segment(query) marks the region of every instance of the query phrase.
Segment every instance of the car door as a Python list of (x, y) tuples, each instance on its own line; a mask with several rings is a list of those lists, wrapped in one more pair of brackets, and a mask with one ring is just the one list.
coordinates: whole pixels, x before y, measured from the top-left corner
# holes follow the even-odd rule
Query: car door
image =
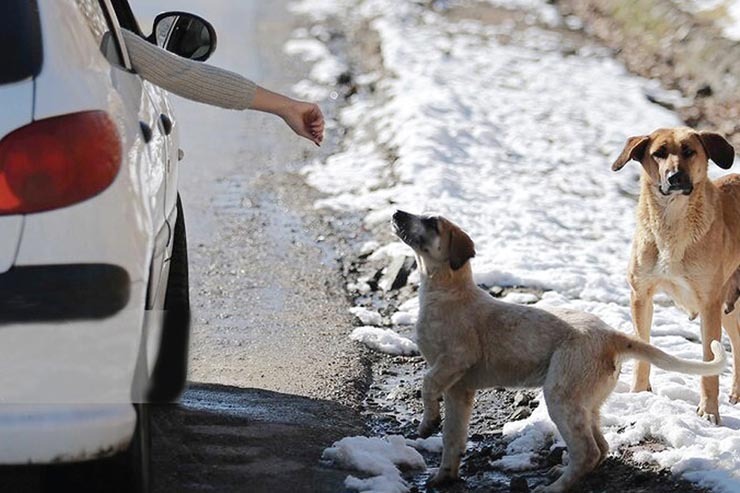
[[(154, 213), (161, 219), (163, 227), (155, 231), (156, 235), (152, 260), (149, 290), (148, 308), (161, 308), (164, 299), (159, 299), (167, 276), (166, 263), (171, 248), (172, 230), (175, 219), (175, 208), (177, 197), (178, 130), (173, 114), (172, 107), (166, 91), (140, 78), (143, 95), (141, 100), (146, 100), (147, 112), (147, 120), (142, 122), (150, 140), (150, 151), (157, 154), (153, 158), (159, 163), (156, 169), (159, 174), (154, 181), (157, 186), (153, 208)], [(141, 36), (141, 31), (126, 0), (110, 0), (111, 13), (122, 28)]]

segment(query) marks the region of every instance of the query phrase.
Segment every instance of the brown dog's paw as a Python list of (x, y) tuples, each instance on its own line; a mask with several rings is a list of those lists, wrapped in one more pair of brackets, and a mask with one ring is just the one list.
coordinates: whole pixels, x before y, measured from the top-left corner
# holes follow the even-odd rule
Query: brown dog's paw
[(648, 382), (638, 384), (634, 384), (631, 388), (631, 392), (633, 393), (646, 392), (653, 392), (653, 389), (651, 384), (648, 380)]
[(733, 405), (738, 404), (740, 401), (740, 390), (732, 393), (729, 397), (729, 402)]
[(699, 416), (705, 419), (714, 425), (718, 425), (722, 422), (717, 408), (712, 409), (704, 403), (699, 405), (696, 411)]
[(428, 438), (439, 430), (441, 422), (441, 417), (437, 417), (429, 420), (425, 419), (424, 418), (418, 428), (418, 435), (422, 438)]

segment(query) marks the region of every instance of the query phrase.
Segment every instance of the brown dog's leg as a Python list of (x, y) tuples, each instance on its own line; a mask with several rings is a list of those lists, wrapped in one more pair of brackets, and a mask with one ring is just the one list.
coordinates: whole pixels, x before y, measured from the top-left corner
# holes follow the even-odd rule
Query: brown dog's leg
[(728, 335), (732, 346), (733, 364), (733, 374), (732, 387), (730, 395), (730, 402), (733, 404), (740, 402), (740, 310), (736, 310), (728, 315), (723, 315), (722, 324)]
[[(646, 342), (650, 342), (650, 333), (653, 315), (653, 294), (652, 290), (637, 291), (633, 288), (631, 295), (631, 308), (632, 318), (636, 334), (640, 339)], [(633, 377), (632, 392), (652, 391), (649, 379), (650, 373), (650, 363), (636, 360), (635, 364)]]
[(418, 432), (420, 437), (425, 438), (436, 432), (441, 421), (440, 414), (440, 406), (439, 401), (445, 391), (454, 385), (464, 374), (465, 368), (460, 368), (453, 358), (447, 358), (444, 356), (440, 356), (432, 367), (424, 376), (422, 390), (422, 398), (424, 409), (422, 422), (419, 426)]
[(445, 393), (444, 397), (445, 411), (445, 419), (443, 429), (443, 451), (441, 463), (439, 470), (435, 477), (430, 481), (430, 485), (438, 485), (458, 478), (461, 459), (465, 452), (467, 440), (469, 422), (473, 405), (475, 391), (467, 389), (458, 384)]
[[(717, 300), (702, 308), (701, 315), (701, 325), (703, 352), (704, 361), (710, 361), (714, 358), (710, 346), (711, 342), (715, 340), (721, 340), (721, 332), (722, 300)], [(717, 375), (710, 377), (702, 377), (701, 390), (701, 398), (700, 403), (697, 409), (697, 414), (705, 418), (714, 424), (719, 424), (720, 422), (718, 395), (719, 395), (719, 379)]]

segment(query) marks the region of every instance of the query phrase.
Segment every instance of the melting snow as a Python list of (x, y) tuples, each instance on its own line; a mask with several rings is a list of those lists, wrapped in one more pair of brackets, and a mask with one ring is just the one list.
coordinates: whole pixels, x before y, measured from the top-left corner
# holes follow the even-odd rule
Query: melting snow
[(325, 450), (322, 455), (322, 459), (333, 463), (341, 467), (353, 469), (371, 475), (366, 479), (360, 479), (351, 475), (346, 479), (345, 486), (349, 489), (365, 492), (390, 493), (405, 493), (409, 491), (408, 485), (401, 476), (399, 466), (405, 469), (426, 469), (426, 463), (419, 452), (407, 444), (403, 436), (389, 436), (382, 438), (373, 438), (358, 436), (344, 438)]
[(349, 311), (359, 319), (363, 324), (368, 325), (382, 325), (382, 316), (376, 311), (370, 310), (366, 308), (357, 306), (359, 307), (352, 307)]
[(418, 349), (416, 343), (407, 338), (401, 336), (391, 329), (387, 329), (371, 326), (365, 326), (354, 329), (350, 336), (351, 339), (362, 343), (372, 349), (389, 354), (398, 355), (414, 355), (418, 354)]

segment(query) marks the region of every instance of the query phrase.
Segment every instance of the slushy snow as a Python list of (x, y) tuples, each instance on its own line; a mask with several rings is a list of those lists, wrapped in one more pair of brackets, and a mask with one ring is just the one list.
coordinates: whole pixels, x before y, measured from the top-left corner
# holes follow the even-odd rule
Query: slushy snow
[(348, 310), (356, 317), (365, 325), (382, 325), (382, 316), (377, 311), (371, 310), (364, 307), (357, 306), (353, 307)]
[(353, 330), (350, 336), (352, 340), (363, 343), (370, 348), (387, 354), (398, 355), (414, 355), (418, 354), (418, 346), (411, 340), (398, 334), (394, 330), (371, 326), (363, 326)]
[(345, 481), (345, 485), (348, 489), (366, 492), (389, 493), (405, 493), (409, 491), (408, 485), (401, 475), (399, 468), (422, 470), (426, 469), (426, 463), (419, 452), (407, 444), (405, 438), (401, 436), (389, 436), (382, 438), (357, 436), (344, 438), (325, 449), (322, 455), (322, 459), (344, 468), (357, 470), (370, 476), (364, 480), (350, 475)]
[[(632, 333), (626, 272), (632, 235), (640, 166), (633, 162), (618, 174), (609, 169), (628, 136), (648, 133), (657, 128), (682, 124), (675, 114), (648, 102), (644, 95), (655, 84), (631, 75), (605, 51), (591, 45), (566, 53), (560, 35), (534, 26), (525, 28), (449, 19), (414, 2), (391, 0), (305, 0), (297, 5), (318, 21), (335, 15), (343, 25), (367, 21), (378, 34), (384, 67), (374, 84), (375, 92), (360, 91), (340, 113), (340, 123), (349, 130), (340, 150), (328, 159), (313, 163), (303, 171), (309, 184), (327, 194), (315, 206), (361, 212), (367, 228), (385, 224), (397, 207), (411, 212), (438, 211), (467, 230), (476, 243), (477, 257), (472, 261), (477, 282), (488, 285), (523, 285), (547, 290), (539, 303), (579, 309), (596, 314), (617, 330)], [(624, 364), (619, 386), (603, 407), (603, 429), (613, 450), (651, 438), (665, 442), (666, 450), (640, 452), (640, 458), (716, 491), (740, 492), (740, 408), (727, 403), (732, 376), (729, 367), (720, 377), (720, 410), (724, 423), (718, 428), (695, 415), (701, 379), (652, 369), (653, 393), (628, 394), (632, 363)], [(701, 360), (700, 327), (662, 298), (655, 308), (652, 343), (676, 356)], [(510, 442), (508, 453), (500, 462), (501, 467), (523, 468), (557, 436), (540, 395), (541, 406), (526, 420), (509, 424), (504, 431)], [(394, 242), (373, 252), (373, 258), (412, 253), (408, 248)], [(515, 2), (541, 17), (547, 6), (544, 0)], [(414, 322), (413, 308), (392, 317), (395, 325)]]

